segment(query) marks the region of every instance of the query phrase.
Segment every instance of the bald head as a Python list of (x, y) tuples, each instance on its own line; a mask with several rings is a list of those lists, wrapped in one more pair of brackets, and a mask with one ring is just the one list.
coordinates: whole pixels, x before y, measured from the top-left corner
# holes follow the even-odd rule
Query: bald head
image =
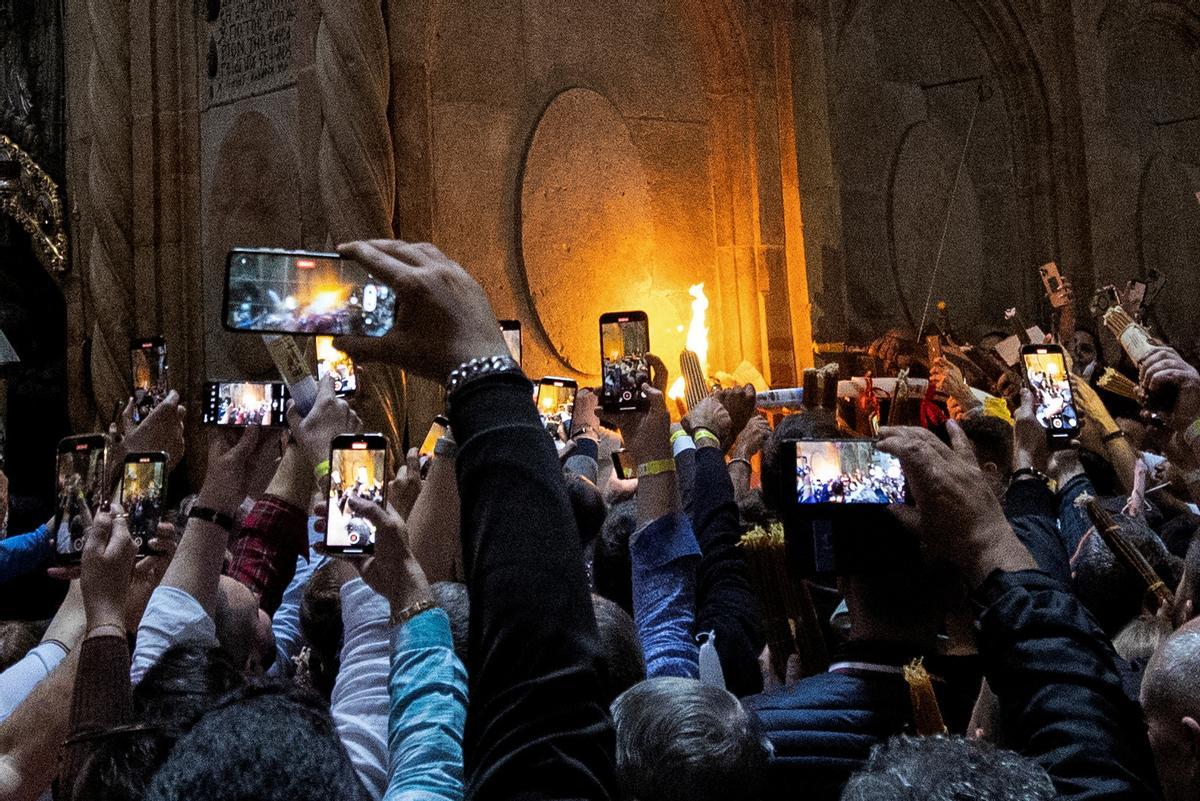
[(1147, 666), (1141, 690), (1141, 700), (1147, 716), (1177, 718), (1181, 716), (1200, 717), (1200, 695), (1195, 691), (1200, 685), (1200, 618), (1191, 621), (1172, 634), (1157, 650)]

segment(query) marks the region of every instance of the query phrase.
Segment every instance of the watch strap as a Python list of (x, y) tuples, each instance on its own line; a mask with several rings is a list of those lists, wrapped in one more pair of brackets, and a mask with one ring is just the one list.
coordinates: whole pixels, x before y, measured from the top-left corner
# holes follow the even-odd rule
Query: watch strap
[(192, 507), (188, 514), (188, 519), (195, 519), (217, 525), (226, 531), (231, 533), (234, 527), (235, 522), (232, 516), (210, 508), (196, 505)]

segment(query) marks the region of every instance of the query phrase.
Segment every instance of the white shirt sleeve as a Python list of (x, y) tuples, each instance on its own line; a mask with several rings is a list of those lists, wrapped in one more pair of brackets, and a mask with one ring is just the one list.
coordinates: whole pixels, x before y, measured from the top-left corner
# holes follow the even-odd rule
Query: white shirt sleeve
[(148, 671), (169, 648), (184, 642), (197, 641), (206, 645), (217, 645), (215, 623), (195, 598), (182, 589), (168, 586), (159, 586), (154, 590), (139, 625), (136, 644), (131, 663), (131, 682), (136, 686)]
[(25, 656), (0, 674), (0, 722), (7, 719), (32, 691), (36, 685), (50, 674), (65, 657), (67, 653), (62, 646), (55, 642), (42, 642), (29, 651)]
[(388, 687), (391, 653), (389, 622), (390, 608), (387, 601), (367, 586), (359, 577), (340, 588), (344, 636), (340, 667), (331, 698), (331, 712), (341, 740), (357, 773), (373, 799), (381, 799), (387, 786), (389, 755), (387, 733), (390, 700)]

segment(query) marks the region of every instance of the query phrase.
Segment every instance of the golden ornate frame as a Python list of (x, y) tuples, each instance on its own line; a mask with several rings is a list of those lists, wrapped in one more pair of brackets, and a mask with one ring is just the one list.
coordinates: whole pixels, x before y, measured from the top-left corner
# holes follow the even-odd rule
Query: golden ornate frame
[(0, 212), (12, 217), (30, 236), (35, 255), (41, 264), (53, 275), (60, 275), (68, 271), (67, 254), (67, 236), (65, 230), (61, 195), (58, 186), (35, 161), (7, 136), (0, 134), (0, 161), (16, 161), (20, 166), (17, 192), (0, 192)]

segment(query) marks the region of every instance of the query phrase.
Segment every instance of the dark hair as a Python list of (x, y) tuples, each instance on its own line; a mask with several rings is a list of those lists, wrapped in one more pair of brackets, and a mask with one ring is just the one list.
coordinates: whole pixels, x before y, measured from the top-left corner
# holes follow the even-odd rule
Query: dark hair
[(645, 680), (620, 696), (611, 707), (617, 738), (617, 776), (627, 797), (657, 801), (733, 801), (759, 798), (770, 748), (754, 720), (732, 694), (725, 690), (689, 679), (662, 677)]
[(206, 714), (177, 742), (165, 763), (151, 779), (144, 797), (146, 801), (282, 801), (365, 801), (368, 797), (340, 741), (333, 721), (319, 697), (280, 684), (257, 684), (237, 691)]
[[(103, 734), (94, 741), (90, 753), (82, 761), (71, 785), (71, 799), (81, 801), (141, 801), (151, 778), (165, 760), (173, 747), (179, 733), (156, 728), (144, 729), (139, 728)], [(57, 790), (54, 797), (61, 798)]]
[(636, 500), (628, 500), (614, 505), (610, 510), (595, 544), (593, 563), (593, 578), (596, 593), (613, 601), (628, 613), (632, 614), (632, 570), (629, 549), (629, 539), (637, 527)]
[(6, 670), (25, 656), (31, 650), (38, 645), (47, 627), (46, 622), (16, 621), (1, 621), (0, 626), (0, 671)]
[(1002, 477), (1006, 477), (1012, 472), (1014, 435), (1012, 426), (1007, 422), (990, 414), (962, 420), (960, 425), (974, 447), (977, 460), (981, 465), (989, 462), (996, 465)]
[(608, 511), (603, 495), (592, 481), (582, 475), (574, 474), (566, 477), (568, 495), (579, 533), (581, 542), (585, 547), (595, 539), (600, 532)]
[(603, 700), (606, 706), (611, 704), (619, 695), (646, 678), (646, 668), (636, 627), (630, 615), (614, 602), (602, 596), (593, 594), (592, 601), (599, 634), (599, 651)]
[(430, 588), (435, 603), (446, 612), (449, 619), (452, 638), (455, 652), (461, 662), (467, 663), (469, 628), (469, 596), (467, 587), (464, 583), (449, 581), (440, 581), (432, 584)]
[(308, 668), (312, 687), (327, 700), (330, 698), (340, 665), (340, 651), (344, 634), (344, 629), (341, 611), (340, 583), (330, 563), (315, 570), (303, 592), (299, 610), (300, 630), (309, 648)]
[(225, 649), (192, 641), (170, 647), (147, 672), (133, 691), (134, 710), (140, 720), (164, 724), (171, 728), (186, 729), (210, 707), (229, 692), (245, 684), (245, 679), (239, 666)]
[(1049, 801), (1057, 796), (1047, 772), (1032, 760), (1013, 752), (997, 748), (984, 740), (970, 740), (958, 735), (943, 735), (924, 737), (901, 735), (875, 746), (865, 766), (850, 778), (841, 795), (841, 801), (1028, 801)]
[(781, 496), (784, 482), (782, 458), (783, 442), (791, 440), (820, 439), (831, 439), (840, 437), (835, 415), (831, 411), (823, 409), (813, 409), (784, 417), (776, 426), (762, 449), (761, 468), (763, 500), (767, 507), (778, 513), (788, 506), (788, 502)]

